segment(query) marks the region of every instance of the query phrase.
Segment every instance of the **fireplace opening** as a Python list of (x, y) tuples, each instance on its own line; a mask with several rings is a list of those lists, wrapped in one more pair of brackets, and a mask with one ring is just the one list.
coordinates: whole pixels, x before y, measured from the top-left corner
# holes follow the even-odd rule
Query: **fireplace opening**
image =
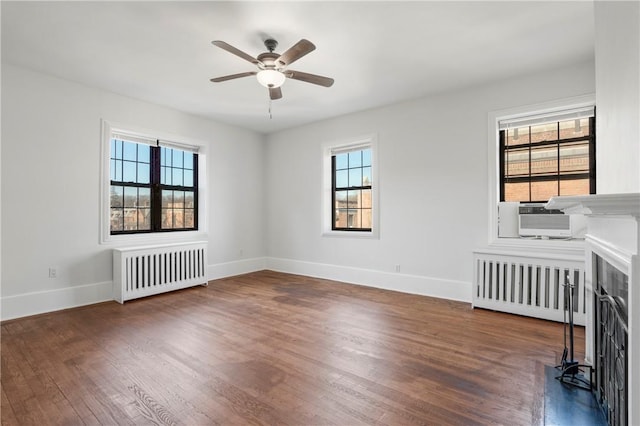
[(594, 348), (595, 352), (594, 367), (594, 391), (599, 404), (608, 420), (608, 424), (626, 426), (628, 422), (628, 363), (627, 358), (628, 336), (628, 297), (629, 277), (598, 255), (594, 254), (595, 275), (594, 302)]

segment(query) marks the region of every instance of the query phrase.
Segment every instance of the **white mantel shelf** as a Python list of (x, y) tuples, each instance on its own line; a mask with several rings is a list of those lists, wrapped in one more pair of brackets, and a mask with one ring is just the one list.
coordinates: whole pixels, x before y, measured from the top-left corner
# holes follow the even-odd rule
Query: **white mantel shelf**
[(608, 215), (633, 216), (640, 219), (640, 193), (625, 193), (621, 194), (600, 194), (581, 196), (564, 196), (552, 197), (544, 208), (560, 210), (567, 214), (604, 215)]

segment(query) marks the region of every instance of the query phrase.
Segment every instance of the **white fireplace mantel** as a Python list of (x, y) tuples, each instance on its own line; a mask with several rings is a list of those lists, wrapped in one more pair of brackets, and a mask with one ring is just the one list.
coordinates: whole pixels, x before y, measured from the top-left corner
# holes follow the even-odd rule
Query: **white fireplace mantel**
[(563, 196), (551, 198), (545, 207), (548, 209), (554, 209), (561, 210), (567, 214), (604, 215), (612, 215), (640, 217), (640, 193), (628, 193), (624, 194), (602, 194), (582, 196)]
[(602, 194), (583, 196), (566, 196), (554, 197), (544, 206), (548, 209), (562, 210), (566, 214), (584, 214), (587, 218), (587, 230), (585, 238), (585, 271), (586, 311), (585, 348), (586, 362), (593, 364), (594, 351), (593, 294), (595, 275), (594, 257), (599, 256), (629, 277), (628, 302), (628, 342), (627, 349), (628, 377), (628, 425), (640, 425), (640, 351), (640, 193), (628, 193), (626, 194)]

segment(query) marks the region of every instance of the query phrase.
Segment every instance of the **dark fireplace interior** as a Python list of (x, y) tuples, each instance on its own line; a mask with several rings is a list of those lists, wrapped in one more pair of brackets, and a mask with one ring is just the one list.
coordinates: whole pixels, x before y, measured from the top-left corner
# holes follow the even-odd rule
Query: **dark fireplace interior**
[(628, 276), (613, 266), (600, 256), (594, 255), (595, 274), (594, 303), (594, 349), (595, 353), (594, 366), (594, 392), (609, 425), (621, 425), (626, 426), (628, 422), (628, 371), (627, 358), (628, 336)]

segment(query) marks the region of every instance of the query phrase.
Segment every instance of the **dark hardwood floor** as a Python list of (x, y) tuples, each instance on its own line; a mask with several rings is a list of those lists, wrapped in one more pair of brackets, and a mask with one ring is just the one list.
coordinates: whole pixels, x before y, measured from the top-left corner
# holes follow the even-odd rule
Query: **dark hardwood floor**
[[(210, 282), (209, 287), (199, 287), (121, 304), (107, 303), (3, 322), (1, 339), (1, 424), (12, 425), (136, 424), (183, 425), (245, 424), (294, 425), (422, 424), (433, 425), (538, 425), (544, 420), (544, 365), (555, 365), (562, 351), (563, 328), (560, 324), (470, 308), (468, 304), (374, 289), (300, 276), (264, 271)], [(584, 330), (578, 327), (576, 345), (581, 351), (584, 346)]]

